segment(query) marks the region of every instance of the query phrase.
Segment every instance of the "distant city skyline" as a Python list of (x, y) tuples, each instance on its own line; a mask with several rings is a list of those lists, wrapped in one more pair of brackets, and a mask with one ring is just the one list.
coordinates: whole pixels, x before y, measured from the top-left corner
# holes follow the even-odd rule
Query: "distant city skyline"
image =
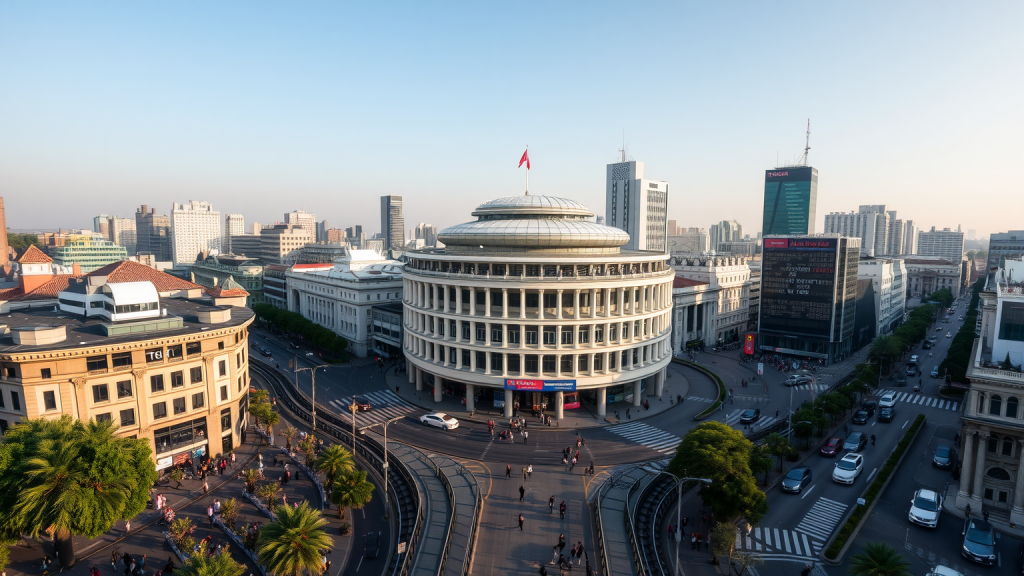
[[(251, 221), (274, 222), (285, 212), (303, 208), (341, 229), (359, 224), (375, 235), (381, 195), (403, 196), (406, 222), (431, 222), (440, 229), (469, 219), (472, 207), (496, 197), (523, 194), (523, 173), (515, 167), (525, 145), (530, 144), (532, 194), (572, 197), (604, 216), (605, 166), (618, 160), (624, 139), (628, 156), (656, 168), (657, 178), (674, 184), (666, 215), (683, 227), (706, 227), (723, 220), (738, 220), (753, 237), (761, 226), (765, 168), (795, 160), (803, 150), (806, 121), (811, 119), (810, 164), (820, 171), (815, 229), (822, 230), (824, 215), (861, 204), (892, 204), (921, 228), (977, 230), (977, 237), (1020, 228), (1024, 176), (1016, 168), (1024, 154), (1024, 109), (1016, 104), (1024, 79), (1009, 73), (1024, 45), (1016, 26), (1024, 19), (1024, 4), (1008, 2), (967, 5), (916, 2), (860, 8), (795, 2), (779, 6), (658, 5), (624, 13), (609, 3), (524, 9), (494, 5), (445, 9), (412, 3), (396, 11), (382, 6), (284, 5), (224, 3), (183, 8), (172, 5), (69, 4), (56, 11), (32, 2), (0, 5), (0, 68), (6, 87), (0, 96), (0, 188), (11, 229), (91, 228), (91, 217), (105, 213), (129, 219), (141, 203), (169, 215), (173, 201), (193, 197)], [(680, 31), (662, 43), (607, 42), (624, 28), (641, 28), (656, 22)], [(609, 71), (622, 69), (651, 82), (657, 90), (607, 90)], [(377, 42), (384, 32), (397, 43)]]

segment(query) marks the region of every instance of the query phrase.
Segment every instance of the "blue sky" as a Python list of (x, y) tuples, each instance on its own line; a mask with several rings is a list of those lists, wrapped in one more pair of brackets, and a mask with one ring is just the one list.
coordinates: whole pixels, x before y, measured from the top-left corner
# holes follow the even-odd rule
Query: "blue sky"
[(373, 233), (379, 228), (379, 195), (403, 194), (408, 228), (423, 220), (442, 227), (469, 219), (471, 208), (488, 199), (522, 193), (524, 175), (515, 166), (526, 144), (531, 145), (531, 192), (575, 198), (604, 213), (604, 164), (615, 160), (624, 134), (631, 156), (646, 163), (647, 177), (671, 182), (669, 215), (682, 225), (707, 227), (720, 219), (738, 219), (751, 233), (759, 229), (764, 170), (800, 155), (807, 118), (811, 118), (811, 164), (819, 169), (818, 227), (826, 212), (884, 203), (921, 225), (994, 231), (1024, 227), (1024, 73), (1024, 2), (720, 2), (686, 3), (521, 2), (411, 3), (265, 2), (0, 2), (0, 186), (10, 228), (88, 227), (96, 213), (130, 216), (143, 202), (166, 214), (173, 201), (208, 200), (223, 214), (243, 212), (248, 222), (281, 220), (283, 212), (303, 207), (338, 228), (360, 223)]

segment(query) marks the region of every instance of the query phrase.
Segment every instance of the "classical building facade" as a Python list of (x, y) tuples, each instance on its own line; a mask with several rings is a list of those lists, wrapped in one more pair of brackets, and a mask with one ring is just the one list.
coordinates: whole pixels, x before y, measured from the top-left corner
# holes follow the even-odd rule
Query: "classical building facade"
[(349, 351), (360, 358), (373, 352), (372, 329), (372, 307), (376, 305), (402, 302), (402, 263), (384, 258), (374, 251), (350, 250), (331, 264), (295, 264), (286, 272), (287, 292), (287, 309), (302, 314), (305, 318), (330, 329), (349, 340)]
[(926, 297), (933, 292), (945, 288), (949, 288), (954, 297), (959, 297), (962, 291), (962, 277), (963, 267), (960, 259), (953, 261), (940, 257), (931, 257), (916, 256), (904, 259), (907, 276), (906, 285), (907, 295), (914, 297)]
[(112, 420), (119, 425), (117, 434), (149, 439), (159, 470), (190, 457), (228, 453), (240, 443), (246, 420), (248, 377), (247, 327), (253, 320), (253, 312), (244, 306), (245, 290), (211, 290), (132, 262), (123, 262), (84, 276), (71, 278), (58, 295), (59, 309), (49, 307), (5, 312), (8, 333), (0, 337), (0, 430), (30, 418), (56, 418), (66, 414), (78, 419)]
[(713, 345), (715, 341), (715, 318), (718, 307), (718, 289), (711, 288), (710, 283), (676, 276), (673, 283), (673, 302), (672, 349), (674, 354), (683, 354), (692, 349), (698, 349), (706, 345)]
[(438, 235), (445, 248), (408, 253), (404, 276), (404, 344), (410, 382), (420, 389), (433, 387), (435, 401), (441, 401), (443, 394), (465, 395), (467, 410), (473, 410), (477, 396), (512, 414), (513, 406), (554, 409), (555, 418), (563, 418), (563, 409), (577, 407), (581, 399), (592, 403), (603, 417), (609, 401), (627, 399), (639, 406), (644, 385), (652, 396), (662, 395), (665, 369), (671, 358), (672, 285), (674, 276), (664, 252), (620, 250), (630, 239), (624, 231), (595, 223), (590, 209), (574, 200), (540, 196), (517, 196), (484, 203), (472, 213), (478, 220), (447, 228)]
[(1016, 525), (1024, 524), (1024, 392), (1024, 281), (1024, 260), (1004, 260), (1004, 267), (994, 272), (981, 296), (981, 335), (975, 342), (967, 375), (971, 382), (964, 408), (961, 435), (963, 460), (956, 503), (961, 509), (970, 504), (974, 512), (990, 511)]
[(750, 314), (749, 308), (751, 271), (748, 262), (748, 258), (702, 254), (673, 257), (672, 266), (678, 276), (707, 283), (715, 292), (718, 297), (718, 307), (715, 313), (714, 324), (714, 337), (706, 343), (711, 345), (738, 341), (749, 326)]

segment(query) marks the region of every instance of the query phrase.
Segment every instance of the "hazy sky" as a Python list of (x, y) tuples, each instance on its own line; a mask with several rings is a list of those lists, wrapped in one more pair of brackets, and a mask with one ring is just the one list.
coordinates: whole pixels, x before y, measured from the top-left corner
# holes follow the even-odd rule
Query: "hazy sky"
[(223, 214), (243, 212), (247, 223), (280, 221), (283, 212), (303, 208), (337, 228), (362, 223), (371, 234), (379, 229), (379, 195), (403, 194), (408, 229), (423, 221), (443, 227), (467, 220), (477, 203), (523, 192), (523, 172), (515, 167), (527, 143), (532, 157), (531, 192), (575, 198), (603, 214), (605, 165), (617, 158), (624, 132), (630, 155), (646, 163), (646, 177), (671, 182), (669, 216), (685, 226), (705, 226), (722, 219), (738, 219), (751, 234), (760, 229), (764, 169), (799, 157), (807, 119), (811, 118), (811, 164), (819, 169), (818, 230), (826, 213), (883, 203), (923, 226), (976, 228), (979, 235), (1024, 226), (1024, 2), (1003, 2), (465, 2), (1, 2), (0, 6), (0, 186), (10, 228), (89, 227), (94, 214), (130, 216), (143, 202), (167, 214), (173, 201), (208, 200)]

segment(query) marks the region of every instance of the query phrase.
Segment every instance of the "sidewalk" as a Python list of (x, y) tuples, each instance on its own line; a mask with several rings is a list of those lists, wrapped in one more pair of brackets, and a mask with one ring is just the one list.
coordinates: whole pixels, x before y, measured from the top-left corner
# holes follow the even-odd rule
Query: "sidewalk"
[[(606, 417), (599, 417), (595, 405), (584, 403), (577, 409), (565, 409), (563, 421), (556, 424), (551, 408), (544, 413), (551, 417), (551, 427), (576, 429), (601, 427), (626, 421), (635, 421), (662, 413), (675, 406), (675, 402), (669, 402), (677, 396), (688, 397), (689, 383), (683, 372), (686, 368), (671, 362), (668, 367), (664, 393), (661, 398), (644, 393), (641, 397), (649, 401), (650, 410), (635, 406), (630, 402), (620, 401), (608, 404)], [(445, 412), (463, 422), (486, 424), (488, 420), (494, 420), (498, 429), (502, 428), (502, 423), (507, 424), (502, 408), (495, 407), (489, 402), (481, 401), (476, 403), (476, 409), (472, 415), (466, 409), (463, 396), (443, 396), (440, 402), (434, 402), (432, 393), (425, 385), (423, 391), (416, 391), (415, 384), (408, 383), (408, 373), (397, 373), (398, 365), (386, 369), (385, 381), (389, 390), (393, 390), (404, 400), (429, 412)], [(538, 418), (532, 417), (529, 410), (521, 409), (520, 414), (532, 424)], [(546, 428), (535, 423), (527, 429), (532, 432)], [(653, 385), (647, 389), (653, 392)]]

